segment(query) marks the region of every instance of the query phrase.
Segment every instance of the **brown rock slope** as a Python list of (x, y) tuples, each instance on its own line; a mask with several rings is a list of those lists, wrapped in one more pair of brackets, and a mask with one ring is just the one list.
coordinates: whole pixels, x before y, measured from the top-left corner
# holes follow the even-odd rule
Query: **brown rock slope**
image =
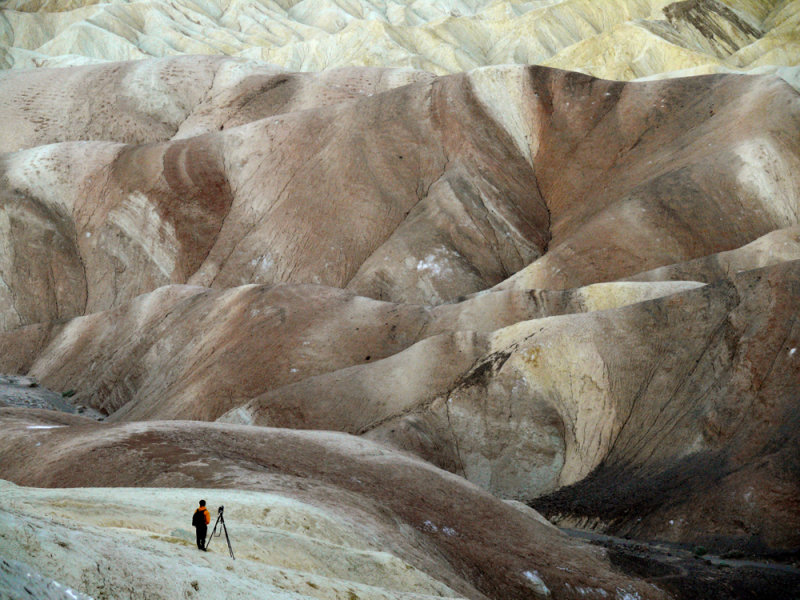
[[(599, 284), (571, 291), (496, 291), (456, 304), (433, 307), (389, 303), (356, 296), (344, 290), (315, 285), (242, 286), (222, 291), (190, 286), (166, 286), (117, 308), (61, 323), (35, 325), (0, 334), (0, 371), (28, 373), (54, 389), (76, 392), (74, 400), (104, 411), (113, 420), (160, 419), (174, 418), (212, 420), (262, 394), (305, 379), (360, 365), (365, 378), (363, 398), (386, 391), (372, 379), (380, 372), (395, 379), (397, 401), (385, 409), (397, 411), (407, 403), (440, 393), (488, 350), (488, 336), (497, 329), (522, 321), (557, 314), (603, 309), (637, 302), (701, 285), (691, 282)], [(358, 411), (346, 410), (339, 417), (340, 428), (359, 430), (352, 420)], [(305, 422), (310, 426), (334, 427), (329, 418)], [(298, 413), (290, 425), (303, 427), (305, 417)], [(355, 379), (345, 378), (344, 386), (354, 386)]]
[(233, 127), (279, 114), (317, 108), (385, 91), (415, 82), (434, 79), (430, 73), (408, 69), (374, 68), (339, 68), (317, 73), (294, 73), (263, 63), (210, 56), (176, 56), (165, 59), (66, 68), (0, 72), (3, 102), (0, 111), (3, 120), (14, 124), (0, 132), (0, 152), (11, 152), (57, 142), (102, 140), (130, 144), (144, 144), (189, 137)]
[[(615, 83), (546, 68), (503, 68), (432, 79), (419, 75), (366, 70), (359, 88), (357, 71), (348, 70), (340, 76), (359, 90), (326, 97), (335, 75), (293, 77), (260, 72), (248, 77), (236, 72), (231, 86), (215, 91), (212, 74), (244, 67), (221, 59), (206, 59), (191, 70), (183, 58), (133, 65), (107, 65), (50, 71), (48, 83), (68, 95), (85, 83), (97, 96), (98, 125), (76, 129), (46, 115), (63, 112), (61, 98), (30, 100), (26, 85), (41, 86), (44, 71), (5, 74), (1, 101), (21, 128), (3, 144), (10, 149), (53, 139), (65, 142), (6, 154), (0, 162), (0, 225), (2, 232), (0, 307), (4, 328), (104, 310), (171, 282), (219, 288), (249, 283), (322, 283), (393, 301), (439, 303), (495, 285), (525, 267), (526, 287), (561, 288), (603, 281), (741, 246), (772, 230), (797, 224), (800, 123), (798, 92), (773, 77), (716, 76), (643, 83)], [(132, 95), (146, 79), (163, 109), (125, 101), (118, 121), (107, 106), (119, 91)], [(208, 100), (180, 81), (198, 72), (210, 89)], [(182, 139), (161, 140), (183, 129), (188, 134), (218, 130)], [(164, 126), (147, 128), (162, 109)], [(416, 79), (423, 80), (390, 90), (392, 82)], [(322, 106), (368, 90), (362, 97)]]
[[(597, 519), (616, 532), (677, 540), (690, 539), (717, 548), (775, 549), (794, 550), (800, 545), (798, 518), (800, 511), (800, 446), (797, 391), (800, 384), (800, 332), (797, 328), (800, 273), (800, 264), (796, 261), (770, 268), (743, 273), (733, 278), (733, 285), (723, 282), (698, 290), (695, 302), (681, 294), (652, 307), (641, 306), (655, 322), (634, 332), (623, 331), (624, 349), (612, 345), (620, 342), (619, 330), (604, 330), (607, 343), (604, 360), (608, 381), (617, 398), (621, 427), (594, 471), (582, 480), (531, 503), (553, 518), (585, 524)], [(649, 359), (629, 350), (635, 346), (648, 347)], [(614, 363), (621, 355), (627, 363), (628, 375)]]
[(587, 592), (617, 597), (665, 598), (664, 592), (614, 572), (601, 552), (569, 539), (551, 527), (457, 477), (374, 443), (340, 434), (286, 431), (227, 425), (171, 422), (107, 425), (47, 412), (18, 409), (0, 409), (4, 435), (0, 445), (0, 477), (22, 484), (47, 487), (124, 486), (226, 488), (270, 491), (328, 508), (352, 519), (355, 527), (380, 536), (384, 544), (409, 563), (468, 598), (584, 598)]

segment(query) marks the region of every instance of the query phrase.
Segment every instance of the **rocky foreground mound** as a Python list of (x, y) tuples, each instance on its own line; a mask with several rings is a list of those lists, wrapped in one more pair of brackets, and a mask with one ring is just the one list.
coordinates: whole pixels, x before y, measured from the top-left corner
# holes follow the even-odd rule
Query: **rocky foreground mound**
[[(4, 531), (14, 530), (14, 521), (40, 516), (18, 540), (6, 532), (15, 554), (38, 556), (44, 547), (57, 553), (47, 565), (68, 583), (96, 577), (80, 573), (99, 568), (90, 554), (106, 541), (118, 555), (96, 586), (125, 589), (124, 573), (133, 568), (127, 559), (130, 554), (144, 570), (161, 554), (183, 571), (198, 572), (188, 523), (199, 492), (212, 503), (228, 504), (226, 516), (237, 528), (233, 540), (237, 561), (232, 582), (233, 588), (267, 581), (272, 587), (302, 590), (307, 597), (345, 597), (348, 589), (357, 597), (374, 598), (422, 598), (434, 596), (480, 598), (580, 597), (577, 587), (613, 597), (628, 594), (651, 598), (666, 597), (660, 590), (614, 572), (602, 552), (571, 540), (530, 512), (515, 507), (450, 474), (366, 440), (328, 432), (298, 432), (239, 426), (173, 422), (106, 425), (71, 416), (9, 408), (0, 410), (4, 434), (1, 477), (38, 487), (109, 486), (114, 490), (28, 492), (4, 484)], [(164, 591), (164, 577), (135, 578), (161, 597), (176, 597)], [(125, 487), (191, 487), (203, 490), (127, 491)], [(55, 546), (81, 548), (82, 564), (77, 564)], [(41, 512), (54, 513), (55, 527), (42, 523)], [(121, 528), (128, 536), (113, 536), (108, 528)], [(224, 556), (223, 539), (211, 543)], [(125, 548), (124, 537), (132, 547), (143, 550), (142, 555)], [(180, 574), (171, 584), (181, 585), (187, 575)], [(271, 492), (253, 495), (240, 490)]]
[[(739, 553), (792, 556), (800, 545), (800, 338), (800, 94), (779, 77), (724, 75), (625, 84), (543, 67), (488, 68), (444, 77), (409, 70), (352, 68), (311, 75), (218, 56), (152, 60), (0, 74), (0, 118), (16, 124), (0, 136), (0, 372), (29, 376), (102, 414), (110, 424), (35, 410), (1, 409), (0, 477), (25, 486), (209, 488), (266, 492), (306, 502), (381, 532), (353, 579), (379, 597), (396, 593), (476, 598), (579, 597), (660, 598), (676, 590), (564, 537), (498, 498), (524, 501), (560, 524)], [(56, 573), (76, 589), (96, 591), (103, 580), (89, 571)], [(9, 556), (57, 577), (37, 547)], [(377, 577), (371, 552), (389, 551), (392, 577)], [(247, 573), (236, 585), (277, 584), (281, 576), (270, 569), (268, 580)], [(345, 586), (313, 580), (330, 597), (347, 597)], [(271, 565), (275, 551), (252, 548), (249, 559)], [(404, 563), (420, 578), (401, 579)]]

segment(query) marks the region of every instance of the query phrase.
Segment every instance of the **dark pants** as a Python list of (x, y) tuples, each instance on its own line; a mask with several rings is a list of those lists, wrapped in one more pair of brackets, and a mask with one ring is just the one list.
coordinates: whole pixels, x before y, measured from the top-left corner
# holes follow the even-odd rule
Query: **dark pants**
[(197, 546), (201, 550), (205, 550), (205, 540), (207, 533), (207, 527), (208, 526), (205, 525), (196, 527)]

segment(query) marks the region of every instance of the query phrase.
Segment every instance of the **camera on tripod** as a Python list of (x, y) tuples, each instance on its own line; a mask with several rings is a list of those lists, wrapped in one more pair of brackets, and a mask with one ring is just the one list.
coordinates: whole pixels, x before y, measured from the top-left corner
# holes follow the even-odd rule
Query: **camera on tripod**
[[(218, 537), (224, 532), (230, 555), (232, 559), (235, 559), (223, 514), (224, 506), (218, 506), (218, 518), (205, 545), (206, 550), (216, 533), (217, 537)], [(217, 529), (220, 524), (221, 528), (219, 533), (217, 533)]]

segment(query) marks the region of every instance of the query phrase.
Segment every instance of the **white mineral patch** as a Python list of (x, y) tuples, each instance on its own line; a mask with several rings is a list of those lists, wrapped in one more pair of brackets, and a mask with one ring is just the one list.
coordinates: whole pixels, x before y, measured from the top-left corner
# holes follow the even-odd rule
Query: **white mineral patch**
[(594, 598), (599, 597), (604, 598), (608, 596), (608, 592), (602, 588), (584, 587), (575, 587), (576, 591), (583, 596), (589, 598)]
[(271, 255), (267, 254), (262, 255), (262, 256), (255, 258), (250, 261), (251, 266), (255, 267), (259, 272), (259, 274), (265, 275), (269, 274), (273, 271), (274, 267), (274, 260)]
[(551, 592), (542, 579), (537, 571), (533, 570), (523, 571), (523, 574), (530, 583), (532, 588), (538, 593), (547, 597), (551, 596)]
[(416, 268), (420, 271), (428, 271), (432, 274), (437, 276), (442, 274), (443, 269), (442, 265), (437, 262), (437, 258), (434, 254), (429, 254), (423, 259), (418, 262)]

